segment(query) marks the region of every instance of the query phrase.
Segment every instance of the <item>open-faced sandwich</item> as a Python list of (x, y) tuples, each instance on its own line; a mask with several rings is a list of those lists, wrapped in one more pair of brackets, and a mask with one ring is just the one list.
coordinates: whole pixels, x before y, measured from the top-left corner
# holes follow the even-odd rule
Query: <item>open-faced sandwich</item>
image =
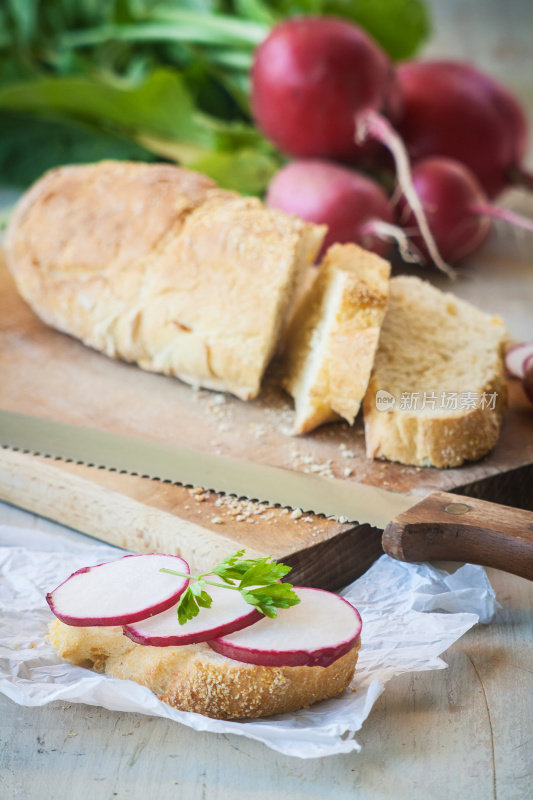
[(360, 646), (361, 620), (355, 608), (339, 596), (327, 591), (280, 582), (290, 569), (267, 559), (245, 560), (241, 550), (216, 566), (210, 574), (190, 576), (188, 564), (177, 556), (154, 554), (130, 556), (75, 572), (46, 597), (56, 619), (49, 626), (48, 639), (62, 658), (116, 678), (136, 681), (152, 690), (161, 700), (179, 709), (222, 719), (257, 718), (296, 710), (342, 693), (352, 680)]

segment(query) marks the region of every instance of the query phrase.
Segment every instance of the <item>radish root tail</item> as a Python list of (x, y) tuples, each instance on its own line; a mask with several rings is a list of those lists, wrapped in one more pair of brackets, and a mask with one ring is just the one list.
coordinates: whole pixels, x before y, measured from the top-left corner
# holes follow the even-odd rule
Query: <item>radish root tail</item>
[(402, 190), (403, 194), (415, 217), (422, 237), (435, 266), (451, 278), (455, 276), (455, 272), (444, 260), (440, 254), (428, 224), (426, 216), (413, 184), (409, 160), (403, 141), (387, 120), (375, 111), (369, 109), (357, 115), (356, 124), (356, 141), (360, 143), (369, 135), (384, 145), (391, 153), (395, 162), (398, 183)]
[(475, 214), (503, 220), (514, 226), (533, 232), (533, 219), (529, 218), (505, 208), (498, 207), (491, 204), (473, 204), (468, 208)]
[(403, 229), (397, 226), (378, 219), (374, 220), (370, 220), (363, 225), (360, 230), (363, 236), (373, 236), (386, 241), (392, 240), (396, 242), (400, 253), (403, 260), (408, 263), (412, 263), (423, 264), (422, 254), (418, 250), (413, 243), (409, 241), (409, 237)]

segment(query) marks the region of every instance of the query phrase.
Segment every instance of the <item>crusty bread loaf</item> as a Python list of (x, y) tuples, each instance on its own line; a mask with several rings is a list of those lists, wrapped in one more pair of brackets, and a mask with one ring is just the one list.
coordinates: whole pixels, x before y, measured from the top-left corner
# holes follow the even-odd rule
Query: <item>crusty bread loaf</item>
[(327, 667), (263, 667), (239, 662), (216, 653), (206, 643), (176, 647), (156, 647), (139, 645), (124, 636), (120, 627), (71, 627), (55, 619), (49, 626), (48, 640), (57, 649), (59, 656), (77, 665), (90, 668), (116, 678), (132, 680), (149, 688), (163, 701), (176, 708), (222, 719), (257, 718), (296, 710), (341, 693), (351, 681), (357, 660), (360, 641), (347, 653)]
[(256, 199), (221, 190), (207, 177), (170, 165), (150, 165), (107, 161), (92, 165), (66, 167), (49, 171), (23, 197), (13, 215), (6, 236), (7, 261), (22, 296), (47, 324), (81, 339), (84, 343), (111, 356), (135, 362), (145, 369), (174, 375), (192, 384), (231, 392), (246, 400), (257, 395), (263, 373), (274, 350), (295, 285), (320, 246), (325, 229), (265, 207)]
[(286, 337), (286, 343), (281, 365), (282, 384), (295, 400), (295, 433), (305, 433), (322, 424), (342, 417), (353, 424), (366, 390), (371, 371), (387, 300), (390, 265), (380, 257), (353, 244), (333, 245), (327, 252), (314, 282), (292, 319)]
[(507, 402), (503, 355), (507, 335), (505, 325), (500, 318), (488, 315), (450, 293), (444, 293), (415, 277), (399, 276), (391, 280), (388, 307), (382, 328), (372, 376), (364, 402), (365, 431), (367, 456), (421, 466), (454, 467), (466, 461), (479, 459), (492, 449), (497, 440)]

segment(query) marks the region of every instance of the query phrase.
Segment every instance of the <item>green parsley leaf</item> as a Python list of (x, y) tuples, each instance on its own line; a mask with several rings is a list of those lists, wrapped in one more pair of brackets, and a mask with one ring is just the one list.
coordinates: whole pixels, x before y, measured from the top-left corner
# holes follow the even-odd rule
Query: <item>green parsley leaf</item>
[(244, 548), (230, 555), (211, 570), (210, 574), (216, 574), (226, 582), (232, 584), (236, 580), (240, 580), (247, 570), (256, 563), (259, 559), (251, 560), (243, 560), (242, 557), (245, 552)]
[(249, 590), (241, 590), (241, 594), (248, 603), (254, 606), (265, 615), (272, 618), (277, 616), (276, 611), (277, 608), (288, 608), (299, 603), (300, 599), (294, 591), (291, 584), (283, 583), (277, 583), (266, 586), (256, 588)]
[(177, 608), (178, 621), (181, 626), (198, 615), (200, 609), (190, 586), (189, 586), (181, 596)]
[[(240, 592), (244, 600), (255, 607), (267, 617), (276, 617), (276, 608), (287, 608), (301, 602), (290, 583), (282, 583), (281, 579), (292, 569), (286, 565), (277, 563), (270, 557), (255, 559), (242, 559), (246, 550), (242, 549), (231, 554), (209, 571), (198, 576), (177, 572), (162, 567), (162, 572), (189, 578), (189, 586), (181, 596), (177, 609), (178, 620), (180, 625), (197, 616), (201, 607), (210, 608), (213, 600), (206, 590), (206, 586), (215, 586)], [(210, 579), (216, 575), (224, 581), (223, 585)]]
[(268, 557), (257, 561), (247, 569), (243, 576), (239, 585), (242, 588), (252, 586), (273, 584), (285, 576), (292, 569), (285, 565), (270, 561), (269, 562)]
[(189, 585), (189, 588), (193, 594), (196, 601), (199, 606), (207, 608), (211, 607), (212, 603), (212, 598), (205, 590), (205, 582), (200, 580), (191, 582)]

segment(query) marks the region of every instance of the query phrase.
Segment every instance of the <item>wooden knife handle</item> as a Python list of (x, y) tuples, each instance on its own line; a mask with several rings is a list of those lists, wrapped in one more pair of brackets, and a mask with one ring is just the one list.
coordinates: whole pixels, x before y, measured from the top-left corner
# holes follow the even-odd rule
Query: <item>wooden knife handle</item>
[(383, 534), (382, 543), (384, 551), (389, 555), (400, 560), (415, 562), (430, 560), (447, 560), (474, 563), (497, 568), (533, 580), (533, 513), (526, 511), (480, 500), (446, 493), (433, 493), (390, 522)]

